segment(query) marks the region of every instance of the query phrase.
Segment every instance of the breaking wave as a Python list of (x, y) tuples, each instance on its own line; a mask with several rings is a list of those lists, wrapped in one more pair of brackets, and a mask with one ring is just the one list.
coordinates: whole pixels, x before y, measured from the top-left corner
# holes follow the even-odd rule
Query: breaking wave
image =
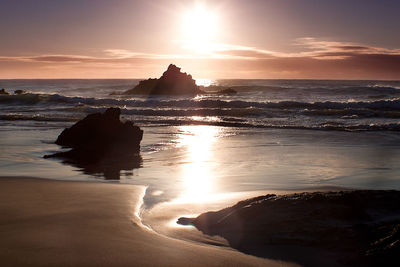
[(382, 110), (400, 110), (400, 98), (387, 100), (365, 101), (336, 102), (332, 101), (316, 102), (287, 101), (267, 102), (257, 102), (237, 100), (202, 99), (198, 100), (194, 99), (168, 100), (160, 98), (150, 98), (146, 100), (122, 99), (102, 98), (69, 97), (56, 94), (25, 94), (23, 95), (6, 95), (0, 96), (0, 104), (26, 105), (49, 104), (80, 104), (101, 106), (102, 105), (113, 105), (123, 107), (151, 107), (166, 108), (170, 107), (189, 108), (256, 108), (279, 109), (359, 109)]
[[(59, 122), (67, 123), (77, 121), (88, 113), (103, 112), (107, 107), (114, 106), (121, 107), (122, 115), (133, 120), (142, 125), (178, 125), (193, 124), (239, 127), (301, 129), (324, 130), (369, 131), (400, 131), (400, 125), (397, 121), (400, 117), (400, 98), (384, 99), (372, 99), (368, 101), (317, 101), (313, 102), (297, 101), (266, 101), (262, 97), (259, 102), (255, 97), (252, 101), (247, 101), (233, 97), (175, 98), (155, 97), (144, 99), (122, 98), (71, 97), (58, 94), (42, 94), (29, 93), (20, 95), (0, 95), (0, 106), (2, 110), (0, 114), (0, 121), (16, 121)], [(378, 87), (379, 90), (400, 90), (390, 87)], [(345, 90), (357, 90), (355, 86)], [(375, 86), (370, 90), (376, 90)]]

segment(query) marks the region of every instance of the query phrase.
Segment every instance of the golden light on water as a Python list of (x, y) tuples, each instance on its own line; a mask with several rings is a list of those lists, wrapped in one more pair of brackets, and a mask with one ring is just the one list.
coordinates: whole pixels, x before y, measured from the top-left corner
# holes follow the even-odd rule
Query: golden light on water
[(177, 200), (183, 202), (206, 202), (215, 191), (216, 179), (213, 173), (214, 160), (213, 149), (213, 145), (220, 135), (221, 130), (219, 127), (211, 126), (181, 126), (177, 146), (186, 149), (184, 163), (181, 170), (181, 175), (183, 183), (182, 194)]

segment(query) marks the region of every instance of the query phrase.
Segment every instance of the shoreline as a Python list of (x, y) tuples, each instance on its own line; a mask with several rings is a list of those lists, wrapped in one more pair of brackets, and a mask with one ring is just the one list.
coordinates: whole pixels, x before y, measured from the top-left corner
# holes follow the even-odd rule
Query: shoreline
[(305, 192), (347, 191), (353, 189), (340, 187), (326, 186), (322, 187), (295, 189), (288, 189), (264, 190), (252, 191), (234, 192), (217, 195), (210, 199), (200, 202), (181, 202), (178, 200), (173, 200), (164, 202), (160, 202), (148, 209), (142, 209), (140, 217), (144, 226), (161, 235), (198, 244), (206, 244), (231, 248), (228, 241), (223, 237), (216, 235), (208, 235), (202, 232), (194, 226), (190, 225), (183, 225), (178, 223), (178, 219), (182, 217), (196, 217), (204, 213), (211, 211), (216, 211), (233, 205), (242, 200), (257, 197), (261, 195), (272, 194), (282, 195)]
[(132, 184), (103, 180), (75, 180), (57, 179), (41, 177), (19, 176), (0, 176), (0, 181), (3, 179), (32, 179), (44, 181), (53, 181), (57, 182), (98, 184), (140, 187), (143, 191), (138, 199), (138, 202), (134, 213), (137, 219), (135, 223), (155, 234), (178, 240), (189, 242), (194, 244), (218, 246), (232, 249), (227, 240), (220, 236), (211, 236), (201, 232), (194, 226), (178, 224), (178, 219), (182, 217), (196, 217), (212, 210), (219, 210), (231, 206), (240, 201), (268, 194), (274, 194), (281, 195), (305, 192), (318, 192), (337, 191), (358, 190), (356, 189), (334, 186), (306, 187), (302, 188), (276, 189), (251, 191), (233, 192), (216, 195), (212, 198), (202, 202), (182, 202), (174, 200), (160, 202), (150, 208), (145, 208), (144, 198), (147, 193), (147, 186), (143, 185)]
[(223, 265), (228, 266), (297, 266), (291, 263), (254, 257), (231, 249), (185, 241), (164, 236), (143, 227), (137, 217), (145, 189), (141, 186), (134, 185), (50, 180), (30, 177), (0, 177), (0, 222), (2, 226), (0, 242), (0, 257), (2, 266), (69, 266), (124, 266), (129, 265), (152, 266), (156, 265), (169, 266), (219, 266)]

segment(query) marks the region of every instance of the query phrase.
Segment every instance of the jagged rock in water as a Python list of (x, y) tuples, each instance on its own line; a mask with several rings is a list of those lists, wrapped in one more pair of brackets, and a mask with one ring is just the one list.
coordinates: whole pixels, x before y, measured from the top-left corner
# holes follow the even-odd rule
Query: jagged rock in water
[(0, 95), (9, 95), (9, 93), (3, 88), (1, 89), (0, 90)]
[(151, 95), (152, 91), (156, 86), (158, 82), (158, 79), (154, 79), (150, 78), (151, 79), (140, 81), (138, 85), (134, 87), (134, 88), (124, 92), (123, 94), (126, 95), (136, 94), (145, 95)]
[(89, 174), (91, 169), (94, 174), (97, 171), (106, 174), (108, 172), (115, 172), (111, 176), (115, 177), (116, 170), (125, 169), (132, 169), (140, 166), (141, 160), (139, 155), (140, 145), (143, 135), (143, 131), (131, 121), (121, 122), (119, 118), (120, 112), (120, 108), (109, 108), (103, 113), (95, 113), (87, 116), (69, 128), (64, 129), (57, 139), (55, 143), (61, 146), (71, 148), (69, 151), (56, 153), (51, 155), (46, 155), (45, 158), (50, 158), (52, 157), (65, 159), (65, 162), (86, 169)]
[(231, 246), (245, 253), (263, 257), (294, 261), (306, 266), (400, 266), (400, 191), (364, 190), (355, 191), (325, 192), (303, 193), (279, 196), (272, 194), (242, 201), (231, 207), (219, 211), (203, 213), (196, 218), (180, 218), (178, 223), (193, 225), (206, 234), (223, 236), (229, 242)]
[(180, 68), (172, 64), (170, 64), (168, 68), (159, 79), (151, 79), (140, 81), (138, 85), (134, 88), (126, 91), (122, 94), (127, 95), (137, 94), (152, 95), (193, 95), (205, 93), (196, 85), (195, 81), (190, 74), (184, 73), (180, 71)]

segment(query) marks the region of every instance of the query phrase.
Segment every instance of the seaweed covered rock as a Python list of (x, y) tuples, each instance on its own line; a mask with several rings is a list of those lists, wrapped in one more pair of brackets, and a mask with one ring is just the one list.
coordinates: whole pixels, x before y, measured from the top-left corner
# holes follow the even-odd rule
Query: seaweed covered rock
[(125, 95), (141, 94), (148, 95), (194, 95), (203, 93), (203, 91), (199, 89), (191, 75), (186, 73), (181, 72), (180, 68), (172, 64), (170, 64), (168, 68), (159, 79), (151, 79), (140, 81), (138, 85), (132, 89), (128, 90), (123, 93)]
[[(140, 145), (143, 135), (143, 131), (131, 121), (121, 122), (119, 118), (121, 113), (119, 108), (109, 108), (103, 113), (95, 113), (87, 116), (69, 128), (64, 129), (57, 139), (55, 143), (61, 146), (71, 148), (69, 151), (56, 153), (51, 155), (46, 155), (45, 158), (55, 157), (65, 159), (67, 163), (71, 163), (80, 167), (86, 167), (93, 169), (101, 169), (106, 166), (108, 168), (104, 172), (117, 166), (120, 169), (129, 169), (140, 165), (141, 160), (139, 158)], [(121, 164), (126, 161), (127, 164)], [(132, 166), (131, 162), (135, 162)]]

